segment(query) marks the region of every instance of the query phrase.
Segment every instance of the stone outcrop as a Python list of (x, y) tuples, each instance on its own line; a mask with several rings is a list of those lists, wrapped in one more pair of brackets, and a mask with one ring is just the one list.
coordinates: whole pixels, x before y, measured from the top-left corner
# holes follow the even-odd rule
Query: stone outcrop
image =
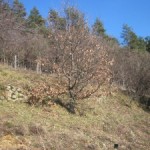
[(23, 93), (25, 93), (23, 89), (10, 85), (7, 85), (5, 88), (4, 92), (3, 93), (0, 97), (0, 100), (4, 100), (13, 101), (23, 102), (27, 101), (28, 97)]

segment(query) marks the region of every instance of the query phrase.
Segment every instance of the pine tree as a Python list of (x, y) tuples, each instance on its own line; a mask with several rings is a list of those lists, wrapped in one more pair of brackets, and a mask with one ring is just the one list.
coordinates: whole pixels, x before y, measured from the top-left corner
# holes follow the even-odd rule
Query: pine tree
[(0, 15), (5, 11), (7, 11), (7, 13), (11, 11), (11, 8), (8, 2), (4, 0), (0, 0)]
[(123, 44), (131, 49), (137, 49), (138, 47), (138, 39), (137, 35), (133, 32), (132, 28), (130, 27), (126, 24), (124, 26), (123, 24), (123, 29), (121, 37), (122, 37), (124, 41), (123, 40)]
[(50, 22), (50, 25), (54, 27), (55, 26), (57, 26), (57, 21), (59, 17), (58, 14), (58, 12), (52, 9), (49, 11), (48, 21)]
[(105, 36), (105, 30), (102, 22), (97, 18), (92, 28), (94, 34), (98, 36)]
[(138, 50), (142, 51), (146, 51), (146, 46), (147, 46), (144, 38), (142, 37), (138, 37)]
[(66, 21), (69, 28), (72, 27), (78, 28), (80, 26), (84, 26), (85, 24), (84, 14), (83, 14), (78, 10), (74, 7), (69, 7), (65, 9), (65, 11)]
[(147, 36), (145, 39), (146, 47), (146, 51), (150, 52), (150, 36)]
[(121, 37), (122, 37), (124, 41), (123, 45), (124, 43), (124, 46), (128, 47), (128, 48), (140, 51), (146, 51), (146, 45), (145, 41), (142, 37), (138, 37), (134, 31), (133, 31), (131, 27), (129, 27), (126, 23), (124, 26), (123, 24), (123, 29)]
[(45, 22), (41, 15), (40, 14), (37, 8), (35, 6), (30, 12), (30, 14), (28, 18), (28, 23), (27, 23), (29, 28), (40, 28), (44, 26)]
[(26, 12), (23, 4), (18, 1), (20, 0), (15, 0), (13, 1), (13, 5), (12, 9), (15, 15), (20, 18), (24, 18), (26, 16)]
[(48, 20), (50, 24), (50, 27), (61, 30), (65, 30), (66, 28), (66, 22), (65, 18), (59, 16), (58, 12), (52, 9), (52, 10), (49, 11), (49, 15)]

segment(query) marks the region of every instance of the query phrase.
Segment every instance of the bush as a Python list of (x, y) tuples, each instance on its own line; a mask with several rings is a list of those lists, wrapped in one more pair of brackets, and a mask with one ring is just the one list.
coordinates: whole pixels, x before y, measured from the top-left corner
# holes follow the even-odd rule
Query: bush
[[(116, 52), (115, 53), (115, 57), (114, 55), (115, 61), (112, 69), (113, 71), (113, 82), (114, 82), (122, 89), (128, 92), (128, 94), (129, 94), (139, 101), (140, 103), (144, 103), (145, 102), (141, 102), (144, 101), (142, 97), (144, 97), (150, 93), (150, 54), (146, 52), (145, 53), (141, 53), (133, 51), (126, 49), (122, 49)], [(145, 103), (145, 105), (149, 104), (147, 103)]]
[(40, 83), (31, 88), (28, 88), (28, 103), (32, 105), (38, 106), (42, 105), (42, 106), (46, 105), (50, 106), (54, 104), (54, 100), (58, 97), (58, 95), (63, 93), (66, 91), (64, 91), (57, 85), (51, 86), (48, 84), (44, 82), (42, 83)]

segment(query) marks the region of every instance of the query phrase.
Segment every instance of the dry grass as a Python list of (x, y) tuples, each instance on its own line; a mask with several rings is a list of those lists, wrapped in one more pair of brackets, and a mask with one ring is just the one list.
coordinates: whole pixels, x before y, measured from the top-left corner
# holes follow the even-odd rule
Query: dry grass
[[(63, 149), (80, 150), (92, 149), (97, 150), (102, 149), (111, 149), (114, 143), (118, 143), (121, 149), (137, 149), (144, 150), (149, 148), (149, 119), (149, 114), (145, 112), (134, 104), (133, 104), (131, 108), (121, 104), (123, 103), (115, 96), (110, 98), (103, 97), (98, 100), (89, 100), (84, 113), (84, 116), (74, 115), (69, 114), (66, 110), (56, 105), (54, 108), (40, 108), (30, 107), (24, 104), (19, 104), (4, 102), (0, 102), (0, 108), (1, 132), (0, 134), (2, 139), (7, 133), (12, 134), (16, 138), (20, 139), (20, 137), (27, 141), (24, 145), (25, 145), (29, 148), (33, 149), (35, 148), (44, 149), (44, 147), (48, 149)], [(2, 144), (4, 140), (0, 141), (0, 147), (2, 141)], [(21, 131), (17, 131), (21, 129), (22, 127)]]
[(20, 86), (22, 87), (31, 86), (31, 87), (35, 85), (33, 84), (37, 84), (36, 83), (45, 81), (46, 78), (47, 80), (47, 81), (51, 82), (55, 82), (56, 79), (52, 76), (52, 77), (45, 74), (40, 75), (33, 71), (21, 69), (15, 70), (11, 67), (9, 66), (0, 64), (0, 85), (4, 85), (11, 84), (15, 86)]
[[(63, 108), (57, 105), (50, 107), (42, 107), (44, 108), (36, 107), (32, 107), (22, 103), (17, 103), (1, 101), (0, 104), (0, 150), (14, 150), (18, 149), (37, 150), (106, 150), (113, 149), (113, 145), (118, 142), (120, 150), (148, 150), (150, 146), (149, 140), (150, 138), (149, 128), (150, 126), (150, 118), (149, 114), (137, 106), (134, 102), (130, 104), (130, 98), (117, 92), (110, 96), (102, 96), (98, 98), (97, 97), (86, 100), (80, 102), (78, 106), (78, 111), (80, 115), (74, 115), (70, 114)], [(27, 84), (33, 84), (39, 81), (44, 79), (44, 76), (38, 76), (34, 73), (30, 72), (19, 71), (17, 72), (6, 67), (6, 68), (0, 69), (0, 83), (8, 82), (14, 84), (14, 80), (16, 85)]]

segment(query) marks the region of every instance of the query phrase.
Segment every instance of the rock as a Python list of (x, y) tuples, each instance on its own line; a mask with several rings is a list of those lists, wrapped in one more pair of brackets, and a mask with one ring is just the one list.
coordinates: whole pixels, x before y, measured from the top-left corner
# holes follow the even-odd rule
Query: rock
[(7, 97), (10, 98), (12, 97), (12, 92), (7, 91), (9, 92), (7, 92)]
[(6, 86), (5, 97), (3, 97), (0, 95), (1, 96), (0, 99), (1, 100), (2, 99), (6, 100), (5, 99), (9, 101), (21, 102), (25, 102), (29, 99), (28, 98), (24, 93), (23, 95), (24, 91), (22, 89), (11, 85), (7, 85), (9, 86)]
[(5, 97), (4, 96), (0, 96), (0, 100), (5, 100)]
[(17, 95), (14, 94), (10, 97), (13, 99), (17, 99)]
[(11, 84), (10, 86), (9, 84), (6, 88), (7, 90), (11, 90), (12, 88)]
[(22, 93), (18, 93), (18, 98), (24, 98), (24, 95)]
[(27, 102), (29, 98), (29, 97), (25, 95), (24, 97), (24, 101)]
[(22, 93), (22, 92), (21, 88), (17, 88), (18, 93)]
[(13, 86), (11, 90), (14, 92), (16, 92), (17, 89), (14, 87)]

